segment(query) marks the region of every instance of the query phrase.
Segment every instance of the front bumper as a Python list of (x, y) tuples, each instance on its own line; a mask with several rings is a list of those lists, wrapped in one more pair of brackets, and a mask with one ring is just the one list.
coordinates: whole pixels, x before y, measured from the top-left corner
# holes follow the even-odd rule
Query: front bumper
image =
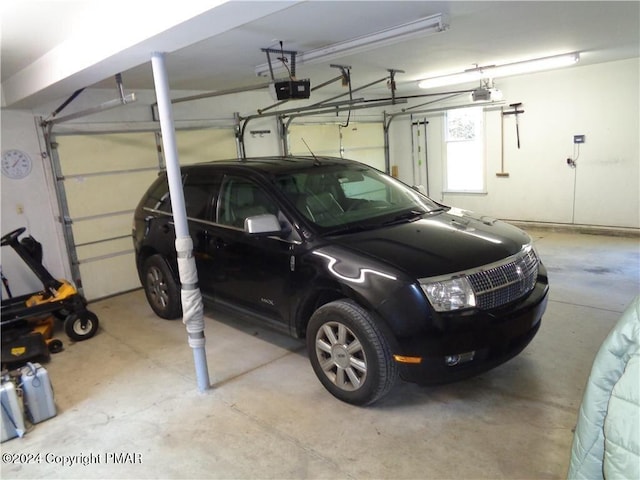
[[(470, 312), (465, 315), (450, 316), (440, 319), (440, 328), (420, 335), (398, 339), (400, 356), (421, 357), (420, 363), (398, 363), (401, 377), (410, 382), (425, 384), (438, 384), (447, 383), (470, 377), (491, 369), (509, 360), (521, 352), (531, 341), (539, 329), (548, 298), (548, 283), (538, 282), (527, 298), (519, 304), (492, 312)], [(456, 364), (450, 360), (459, 355), (463, 360)]]

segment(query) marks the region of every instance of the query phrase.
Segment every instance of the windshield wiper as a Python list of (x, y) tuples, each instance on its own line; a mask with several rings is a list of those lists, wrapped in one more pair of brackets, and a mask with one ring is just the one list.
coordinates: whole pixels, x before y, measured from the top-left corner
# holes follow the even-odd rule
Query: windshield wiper
[(391, 225), (403, 223), (416, 221), (422, 218), (423, 214), (430, 213), (423, 210), (415, 209), (410, 210), (410, 211), (397, 215), (391, 219), (382, 223), (382, 225)]
[(358, 223), (356, 224), (347, 225), (327, 230), (323, 233), (326, 235), (334, 235), (351, 233), (355, 233), (368, 230), (374, 229), (380, 226), (380, 224), (366, 224)]
[(440, 213), (447, 210), (447, 208), (439, 207), (432, 210), (427, 211), (420, 209), (413, 209), (397, 215), (388, 220), (384, 221), (361, 223), (357, 223), (341, 226), (325, 231), (324, 234), (327, 235), (354, 233), (378, 228), (383, 226), (387, 226), (413, 222), (421, 219), (425, 215)]
[(435, 214), (443, 212), (448, 210), (448, 208), (442, 207), (439, 207), (435, 208), (425, 213), (431, 214)]

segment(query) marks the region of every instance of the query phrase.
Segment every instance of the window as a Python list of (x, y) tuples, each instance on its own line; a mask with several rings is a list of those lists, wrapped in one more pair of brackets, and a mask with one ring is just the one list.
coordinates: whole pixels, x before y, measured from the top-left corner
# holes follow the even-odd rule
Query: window
[(483, 112), (482, 107), (471, 107), (469, 108), (450, 110), (446, 112), (445, 130), (446, 142), (445, 190), (452, 192), (484, 192), (485, 188), (484, 161), (484, 145)]
[(162, 212), (172, 213), (172, 208), (170, 200), (168, 184), (166, 177), (160, 177), (151, 188), (145, 204), (145, 207), (150, 209), (164, 211)]
[(387, 187), (384, 182), (377, 178), (366, 176), (361, 174), (359, 178), (354, 179), (346, 176), (340, 179), (340, 183), (344, 193), (344, 196), (349, 199), (363, 199), (373, 201), (383, 201), (387, 200)]
[(274, 202), (266, 195), (262, 188), (250, 181), (239, 177), (231, 176), (227, 176), (224, 181), (221, 196), (218, 207), (218, 223), (231, 226), (242, 229), (247, 217), (269, 213), (274, 214), (278, 214), (278, 209)]
[(425, 213), (439, 208), (438, 206), (400, 182), (374, 169), (363, 166), (329, 165), (316, 165), (313, 169), (280, 175), (275, 181), (278, 186), (302, 215), (319, 227), (373, 228), (381, 222), (391, 221), (399, 215), (406, 215), (416, 211)]
[(200, 175), (189, 175), (187, 178), (183, 188), (186, 213), (190, 219), (196, 219), (205, 220), (208, 216), (208, 209), (211, 204), (213, 192), (217, 192), (220, 183), (219, 178)]

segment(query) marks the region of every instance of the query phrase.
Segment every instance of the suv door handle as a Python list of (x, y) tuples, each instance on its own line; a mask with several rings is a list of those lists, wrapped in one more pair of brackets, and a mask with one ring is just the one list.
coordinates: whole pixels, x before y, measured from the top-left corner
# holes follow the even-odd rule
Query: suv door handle
[(221, 238), (216, 238), (214, 242), (215, 248), (225, 248), (228, 244), (228, 242), (226, 242)]
[(171, 226), (173, 226), (173, 222), (169, 222), (165, 224), (164, 224), (161, 229), (163, 233), (170, 233), (171, 229)]

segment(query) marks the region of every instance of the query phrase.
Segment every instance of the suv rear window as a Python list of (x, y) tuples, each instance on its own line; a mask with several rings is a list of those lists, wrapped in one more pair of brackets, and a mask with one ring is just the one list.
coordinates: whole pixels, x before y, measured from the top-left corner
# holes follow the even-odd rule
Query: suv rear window
[(155, 210), (171, 213), (171, 205), (167, 180), (166, 176), (162, 176), (156, 180), (156, 181), (149, 190), (144, 205), (145, 208)]
[(220, 183), (220, 175), (213, 176), (198, 174), (188, 174), (183, 188), (184, 194), (186, 214), (189, 218), (202, 220), (206, 220), (210, 218), (209, 207), (213, 207), (212, 203), (219, 189)]

